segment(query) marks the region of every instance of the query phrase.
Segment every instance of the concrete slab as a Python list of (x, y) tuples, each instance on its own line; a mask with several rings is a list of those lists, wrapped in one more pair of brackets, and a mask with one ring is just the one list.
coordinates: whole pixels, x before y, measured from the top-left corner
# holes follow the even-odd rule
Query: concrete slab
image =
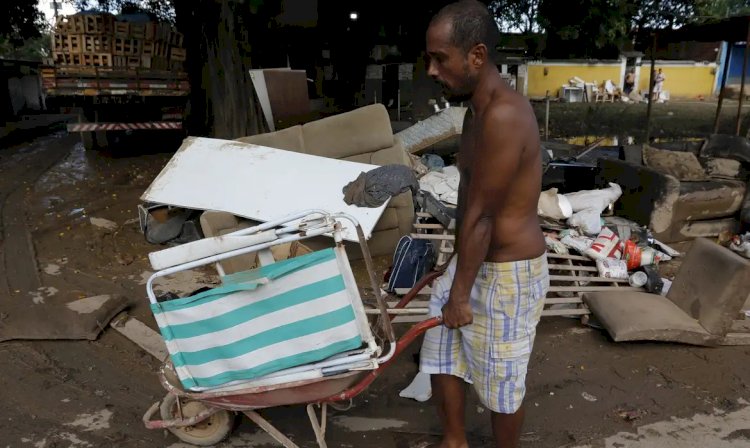
[[(635, 432), (621, 432), (615, 435), (588, 445), (574, 447), (578, 448), (678, 448), (746, 448), (750, 443), (750, 431), (747, 423), (750, 418), (750, 407), (744, 407), (736, 411), (728, 412), (717, 410), (710, 414), (697, 414), (689, 418), (675, 418), (638, 427)], [(743, 403), (748, 404), (743, 400), (737, 400)]]

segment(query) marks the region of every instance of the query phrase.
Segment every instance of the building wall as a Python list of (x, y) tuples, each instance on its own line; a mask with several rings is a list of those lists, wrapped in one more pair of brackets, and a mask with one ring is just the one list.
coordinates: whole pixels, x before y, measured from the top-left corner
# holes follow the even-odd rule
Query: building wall
[(527, 86), (526, 95), (530, 97), (543, 97), (549, 92), (550, 96), (557, 97), (563, 85), (568, 85), (571, 78), (578, 77), (589, 83), (596, 82), (599, 86), (607, 80), (612, 80), (616, 85), (620, 85), (623, 74), (623, 66), (622, 62), (573, 63), (535, 61), (528, 64)]
[(729, 64), (729, 69), (727, 81), (727, 85), (737, 84), (741, 84), (741, 80), (744, 58), (744, 54), (746, 45), (744, 42), (739, 44), (735, 44), (731, 46), (731, 54)]
[[(656, 61), (655, 70), (661, 68), (666, 76), (666, 79), (664, 83), (663, 90), (669, 92), (670, 99), (677, 98), (686, 98), (709, 97), (713, 95), (716, 76), (718, 71), (715, 63), (708, 64), (685, 62), (687, 63), (667, 63)], [(649, 91), (650, 75), (650, 65), (645, 60), (641, 68), (641, 74), (638, 89), (645, 93)]]

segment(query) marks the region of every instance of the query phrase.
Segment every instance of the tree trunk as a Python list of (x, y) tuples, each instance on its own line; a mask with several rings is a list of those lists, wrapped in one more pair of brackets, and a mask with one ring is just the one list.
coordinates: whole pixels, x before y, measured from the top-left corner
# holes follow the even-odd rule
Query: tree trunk
[(250, 35), (246, 20), (251, 14), (247, 3), (228, 0), (200, 0), (193, 2), (174, 1), (177, 27), (185, 36), (185, 46), (187, 50), (187, 69), (191, 83), (190, 108), (187, 123), (190, 135), (207, 135), (218, 138), (230, 139), (264, 132), (258, 104), (249, 74), (251, 66), (250, 47), (246, 37)]

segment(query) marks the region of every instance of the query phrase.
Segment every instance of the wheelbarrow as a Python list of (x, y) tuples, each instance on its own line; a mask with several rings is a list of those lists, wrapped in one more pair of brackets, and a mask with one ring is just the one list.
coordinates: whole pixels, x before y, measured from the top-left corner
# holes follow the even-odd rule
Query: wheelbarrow
[[(160, 368), (159, 379), (167, 393), (162, 400), (153, 404), (142, 418), (148, 429), (167, 429), (184, 442), (200, 446), (212, 446), (230, 436), (238, 412), (244, 414), (284, 447), (290, 448), (298, 446), (258, 413), (260, 409), (298, 404), (305, 405), (318, 445), (324, 448), (328, 406), (343, 410), (381, 374), (411, 342), (427, 330), (441, 324), (440, 317), (429, 318), (412, 326), (397, 341), (391, 322), (394, 315), (413, 313), (406, 306), (422, 288), (439, 276), (441, 272), (433, 272), (426, 276), (393, 308), (389, 309), (381, 291), (362, 229), (355, 219), (347, 215), (312, 210), (218, 237), (208, 238), (149, 254), (151, 263), (156, 271), (147, 282), (147, 294), (171, 357)], [(155, 280), (178, 272), (214, 264), (222, 280), (222, 286), (174, 301), (158, 302), (153, 289)], [(375, 301), (367, 307), (360, 296), (343, 244), (341, 219), (347, 221), (356, 229)], [(306, 239), (320, 235), (333, 236), (334, 247), (287, 260), (275, 261), (269, 250), (272, 246)], [(261, 267), (244, 272), (226, 275), (221, 266), (221, 260), (256, 252)], [(319, 325), (333, 325), (334, 316), (345, 316), (335, 327), (321, 329)], [(302, 335), (291, 333), (291, 328), (305, 329)], [(339, 285), (325, 291), (323, 285)]]

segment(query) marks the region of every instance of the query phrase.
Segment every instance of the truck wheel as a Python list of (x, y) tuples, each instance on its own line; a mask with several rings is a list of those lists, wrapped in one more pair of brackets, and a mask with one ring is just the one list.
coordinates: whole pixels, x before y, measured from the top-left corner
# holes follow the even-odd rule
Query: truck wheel
[[(199, 446), (212, 446), (226, 439), (233, 428), (236, 414), (227, 410), (221, 410), (202, 421), (192, 426), (182, 427), (171, 427), (167, 429), (182, 441), (191, 444)], [(165, 397), (160, 406), (160, 413), (163, 420), (169, 420), (178, 418), (177, 397), (170, 393)], [(184, 399), (180, 401), (183, 418), (188, 418), (196, 415), (207, 408), (199, 400)]]

